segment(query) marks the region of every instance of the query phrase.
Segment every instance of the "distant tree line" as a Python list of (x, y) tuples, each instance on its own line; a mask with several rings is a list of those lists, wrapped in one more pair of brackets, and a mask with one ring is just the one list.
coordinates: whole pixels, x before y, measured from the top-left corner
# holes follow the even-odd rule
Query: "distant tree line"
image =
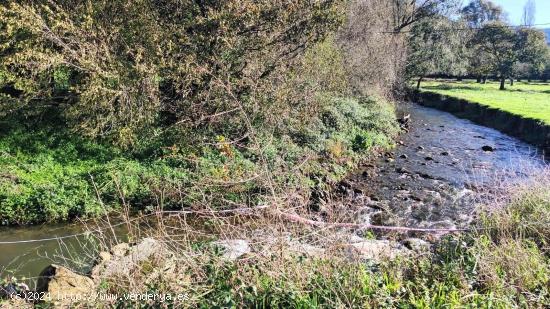
[(487, 79), (491, 77), (500, 80), (500, 90), (505, 90), (506, 79), (513, 85), (514, 79), (537, 79), (546, 80), (550, 79), (550, 49), (547, 44), (544, 32), (534, 28), (535, 3), (531, 0), (527, 1), (524, 10), (521, 26), (512, 26), (507, 20), (502, 8), (489, 0), (472, 0), (469, 4), (450, 14), (444, 15), (439, 14), (415, 24), (411, 29), (408, 40), (409, 56), (407, 63), (407, 73), (410, 78), (417, 78), (417, 88), (426, 76), (442, 75), (456, 77), (460, 79), (466, 76), (476, 78), (479, 83), (485, 83)]

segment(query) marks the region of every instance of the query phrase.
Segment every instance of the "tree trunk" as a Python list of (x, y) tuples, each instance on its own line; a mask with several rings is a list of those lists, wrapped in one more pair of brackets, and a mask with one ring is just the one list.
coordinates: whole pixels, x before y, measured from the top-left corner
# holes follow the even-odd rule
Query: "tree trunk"
[(505, 90), (505, 79), (503, 76), (500, 80), (500, 86), (499, 90)]
[(485, 75), (482, 79), (482, 84), (486, 84), (487, 80), (487, 78)]
[(461, 81), (464, 79), (460, 76), (456, 78), (457, 81)]
[(423, 79), (423, 77), (421, 77), (418, 79), (417, 86), (417, 90), (420, 90), (421, 83)]
[(510, 86), (514, 86), (514, 79), (512, 78), (510, 78)]
[(477, 77), (477, 81), (475, 82), (480, 83), (482, 82), (482, 78), (481, 77)]

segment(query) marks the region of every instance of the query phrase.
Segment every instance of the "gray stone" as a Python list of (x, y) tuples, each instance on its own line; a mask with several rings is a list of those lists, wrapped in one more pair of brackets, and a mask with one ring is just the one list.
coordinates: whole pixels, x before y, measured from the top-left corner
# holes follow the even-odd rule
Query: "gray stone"
[(223, 258), (230, 260), (235, 260), (246, 254), (250, 253), (251, 251), (249, 244), (246, 240), (238, 239), (232, 240), (223, 240), (217, 241), (213, 243), (215, 246), (220, 247), (223, 251)]
[[(154, 258), (165, 258), (171, 255), (171, 252), (160, 242), (152, 238), (146, 238), (136, 245), (131, 247), (127, 244), (120, 244), (112, 248), (113, 255), (111, 259), (102, 262), (92, 269), (92, 278), (97, 279), (104, 277), (129, 276), (140, 264), (146, 261), (150, 261)], [(121, 252), (125, 252), (124, 256)]]
[(103, 262), (110, 260), (112, 257), (110, 253), (102, 251), (103, 252), (100, 252), (98, 256), (99, 256), (100, 261)]
[(414, 251), (419, 252), (425, 252), (430, 250), (431, 246), (431, 244), (426, 241), (423, 240), (418, 238), (409, 238), (402, 241), (402, 243), (408, 248)]
[(358, 257), (362, 259), (374, 260), (379, 261), (385, 259), (394, 259), (399, 256), (402, 256), (408, 254), (408, 251), (397, 243), (386, 240), (364, 240), (364, 241), (351, 244), (348, 247), (349, 253), (353, 256)]
[(121, 257), (125, 255), (129, 251), (130, 247), (128, 243), (122, 243), (117, 245), (116, 245), (111, 248), (111, 254), (113, 254), (115, 256)]

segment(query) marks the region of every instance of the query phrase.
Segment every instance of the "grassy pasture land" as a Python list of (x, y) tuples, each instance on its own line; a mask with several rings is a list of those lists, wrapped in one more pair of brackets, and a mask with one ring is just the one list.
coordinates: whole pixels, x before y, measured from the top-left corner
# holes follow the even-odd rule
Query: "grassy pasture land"
[(484, 85), (471, 80), (463, 81), (434, 80), (422, 83), (421, 91), (428, 91), (451, 97), (462, 99), (505, 111), (526, 118), (536, 119), (550, 125), (550, 83), (545, 83), (535, 82), (531, 83), (523, 82), (515, 82), (513, 86), (507, 85), (504, 91), (499, 90), (499, 83), (487, 81)]

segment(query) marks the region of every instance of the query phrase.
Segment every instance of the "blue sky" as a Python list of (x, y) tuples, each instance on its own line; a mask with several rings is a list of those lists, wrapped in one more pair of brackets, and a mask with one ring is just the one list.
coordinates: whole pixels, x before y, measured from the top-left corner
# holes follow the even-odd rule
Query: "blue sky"
[[(511, 23), (517, 25), (521, 24), (521, 19), (522, 15), (523, 7), (527, 0), (494, 0), (492, 1), (500, 5), (501, 5), (508, 14), (509, 19)], [(550, 23), (550, 0), (535, 0), (537, 12), (536, 17), (535, 24)], [(546, 28), (550, 28), (550, 24), (542, 27)]]

